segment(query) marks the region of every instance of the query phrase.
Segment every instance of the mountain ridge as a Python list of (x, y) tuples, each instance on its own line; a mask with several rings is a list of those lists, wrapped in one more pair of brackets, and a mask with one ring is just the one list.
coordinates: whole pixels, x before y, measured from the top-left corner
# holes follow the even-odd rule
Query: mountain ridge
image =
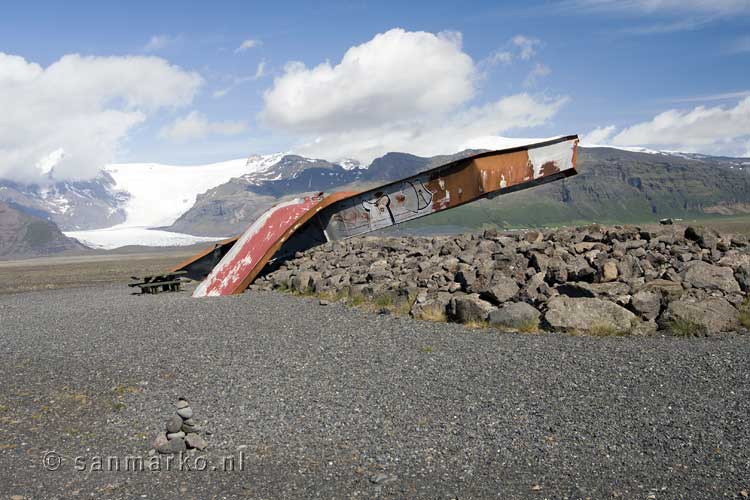
[(0, 258), (29, 257), (49, 255), (72, 251), (84, 251), (89, 249), (77, 241), (64, 235), (54, 223), (48, 220), (31, 215), (14, 207), (7, 203), (0, 202)]
[[(364, 189), (398, 179), (481, 151), (467, 150), (455, 154), (424, 157), (402, 152), (390, 152), (376, 159), (365, 168), (353, 161), (332, 162), (290, 154), (255, 155), (245, 159), (186, 167), (152, 164), (117, 164), (108, 167), (93, 181), (58, 183), (47, 187), (21, 185), (0, 180), (0, 198), (26, 213), (56, 222), (65, 230), (129, 227), (163, 229), (188, 236), (222, 237), (239, 233), (267, 208), (281, 200), (307, 192)], [(610, 221), (652, 219), (659, 217), (705, 216), (750, 213), (750, 185), (750, 159), (707, 156), (689, 153), (643, 152), (604, 147), (582, 147), (579, 151), (579, 175), (550, 185), (475, 203), (419, 222), (424, 227), (459, 224), (462, 228), (490, 224), (510, 226), (529, 226), (604, 219)]]

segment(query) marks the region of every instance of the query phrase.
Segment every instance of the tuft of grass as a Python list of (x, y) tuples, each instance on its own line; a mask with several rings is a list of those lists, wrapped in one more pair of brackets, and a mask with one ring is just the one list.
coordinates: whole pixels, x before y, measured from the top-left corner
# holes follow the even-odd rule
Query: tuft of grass
[(393, 298), (389, 295), (381, 295), (375, 298), (374, 303), (377, 307), (382, 308), (391, 308), (393, 305)]
[(354, 295), (356, 296), (351, 296), (349, 300), (349, 304), (355, 307), (361, 306), (365, 303), (365, 299), (363, 296), (359, 295)]
[(622, 336), (627, 334), (629, 332), (620, 330), (610, 324), (606, 323), (592, 325), (585, 333), (592, 336), (604, 337), (615, 336)]
[(344, 291), (339, 290), (335, 292), (333, 291), (327, 291), (321, 292), (317, 295), (320, 299), (327, 300), (333, 302), (338, 302), (343, 300), (347, 298), (348, 294)]
[(742, 326), (746, 328), (750, 329), (750, 297), (739, 307), (739, 321)]
[(289, 287), (287, 283), (286, 282), (282, 282), (278, 287), (277, 290), (281, 292), (285, 292), (289, 291)]
[(421, 310), (420, 319), (433, 322), (447, 322), (447, 316), (444, 310), (438, 307), (428, 307)]
[(410, 295), (406, 299), (401, 301), (394, 306), (393, 309), (394, 314), (405, 316), (409, 314), (416, 300), (416, 295)]
[(521, 333), (539, 333), (539, 319), (533, 319), (524, 322), (518, 325), (517, 330)]
[(700, 325), (687, 319), (681, 318), (675, 318), (669, 322), (669, 329), (673, 335), (683, 337), (697, 337), (705, 335), (704, 328)]
[(464, 326), (471, 329), (485, 329), (489, 328), (489, 323), (486, 321), (470, 321), (463, 324), (463, 326)]
[(428, 353), (428, 354), (433, 352), (433, 348), (429, 346), (425, 346), (421, 348), (421, 351), (424, 353)]

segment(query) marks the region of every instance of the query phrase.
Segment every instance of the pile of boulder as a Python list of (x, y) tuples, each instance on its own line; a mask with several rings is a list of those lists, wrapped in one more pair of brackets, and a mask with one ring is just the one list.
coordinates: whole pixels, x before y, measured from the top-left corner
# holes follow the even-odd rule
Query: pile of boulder
[(352, 298), (390, 305), (417, 318), (493, 325), (501, 328), (533, 331), (539, 329), (599, 334), (647, 334), (665, 330), (685, 336), (747, 330), (750, 281), (750, 243), (745, 235), (723, 235), (706, 227), (670, 225), (604, 227), (596, 225), (577, 228), (504, 232), (491, 229), (475, 234), (433, 237), (364, 237), (331, 243), (300, 253), (268, 270), (251, 288), (286, 290), (338, 298)]
[(163, 454), (172, 454), (184, 452), (188, 449), (194, 449), (203, 450), (209, 445), (199, 434), (200, 430), (193, 416), (193, 411), (188, 401), (183, 398), (179, 398), (176, 404), (176, 414), (170, 417), (166, 422), (165, 429), (158, 434), (153, 443), (153, 449), (157, 452)]

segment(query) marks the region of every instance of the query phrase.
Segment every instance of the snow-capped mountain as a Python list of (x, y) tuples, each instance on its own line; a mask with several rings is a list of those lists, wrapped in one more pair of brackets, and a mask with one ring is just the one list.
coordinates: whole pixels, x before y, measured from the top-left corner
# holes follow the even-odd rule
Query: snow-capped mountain
[(43, 184), (24, 184), (0, 179), (0, 200), (20, 209), (30, 215), (51, 220), (64, 230), (107, 227), (124, 222), (126, 217), (123, 207), (129, 197), (128, 193), (117, 188), (115, 180), (104, 170), (96, 178), (86, 181), (62, 181)]
[(198, 166), (180, 166), (149, 163), (112, 164), (104, 168), (98, 177), (89, 181), (65, 181), (27, 185), (0, 180), (0, 200), (29, 214), (53, 221), (69, 236), (76, 238), (90, 246), (108, 248), (132, 244), (160, 246), (189, 244), (216, 239), (197, 237), (154, 229), (173, 224), (178, 217), (193, 206), (198, 195), (233, 178), (251, 174), (260, 174), (277, 163), (285, 155), (281, 154), (255, 155), (248, 158)]
[[(106, 167), (96, 179), (83, 182), (52, 182), (45, 185), (26, 185), (0, 180), (0, 200), (27, 213), (54, 221), (68, 234), (89, 245), (107, 248), (136, 244), (160, 246), (190, 244), (232, 235), (241, 231), (263, 211), (283, 198), (306, 192), (351, 189), (395, 180), (480, 151), (468, 150), (452, 155), (422, 157), (404, 153), (387, 153), (365, 167), (354, 161), (332, 162), (283, 153), (252, 156), (248, 158), (205, 165), (181, 166), (146, 163), (114, 164)], [(720, 213), (750, 207), (750, 194), (744, 189), (750, 175), (750, 159), (714, 157), (689, 153), (584, 145), (579, 156), (581, 175), (547, 190), (565, 188), (565, 196), (559, 196), (562, 210), (579, 210), (582, 204), (594, 211), (576, 215), (581, 219), (590, 218), (617, 200), (618, 206), (631, 206), (640, 214), (641, 205), (651, 207), (651, 215), (684, 216), (676, 207), (698, 213)], [(711, 197), (689, 191), (693, 185), (711, 186)], [(603, 185), (599, 180), (610, 173), (611, 179)], [(584, 190), (576, 199), (576, 185)], [(639, 168), (652, 173), (647, 179)], [(605, 175), (605, 165), (612, 171)]]
[(179, 166), (149, 163), (114, 164), (106, 167), (105, 171), (114, 181), (114, 189), (128, 194), (128, 198), (121, 207), (125, 215), (124, 225), (135, 227), (158, 227), (171, 225), (177, 218), (194, 204), (198, 195), (233, 178), (254, 174), (261, 174), (274, 165), (282, 158), (283, 154), (255, 155), (248, 158), (204, 165), (186, 166)]

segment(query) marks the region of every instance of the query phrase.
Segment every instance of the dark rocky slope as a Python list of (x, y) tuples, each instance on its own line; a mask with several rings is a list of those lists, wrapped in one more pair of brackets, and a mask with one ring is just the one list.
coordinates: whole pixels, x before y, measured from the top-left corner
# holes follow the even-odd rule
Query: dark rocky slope
[(76, 240), (65, 236), (53, 222), (25, 213), (5, 203), (0, 202), (0, 258), (21, 257), (30, 257), (48, 255), (69, 251), (82, 250), (88, 249)]
[[(699, 217), (723, 214), (750, 213), (750, 174), (743, 160), (697, 156), (639, 153), (607, 148), (581, 148), (579, 155), (579, 175), (559, 182), (474, 203), (406, 224), (405, 230), (439, 226), (473, 228), (489, 225), (504, 227), (520, 227), (597, 222), (643, 222), (665, 217)], [(425, 158), (403, 153), (389, 153), (373, 161), (367, 170), (347, 170), (325, 161), (288, 156), (267, 172), (234, 179), (201, 195), (194, 206), (169, 229), (174, 231), (213, 236), (240, 233), (262, 212), (285, 196), (314, 191), (356, 190), (402, 178), (477, 152), (465, 151), (454, 155)]]

